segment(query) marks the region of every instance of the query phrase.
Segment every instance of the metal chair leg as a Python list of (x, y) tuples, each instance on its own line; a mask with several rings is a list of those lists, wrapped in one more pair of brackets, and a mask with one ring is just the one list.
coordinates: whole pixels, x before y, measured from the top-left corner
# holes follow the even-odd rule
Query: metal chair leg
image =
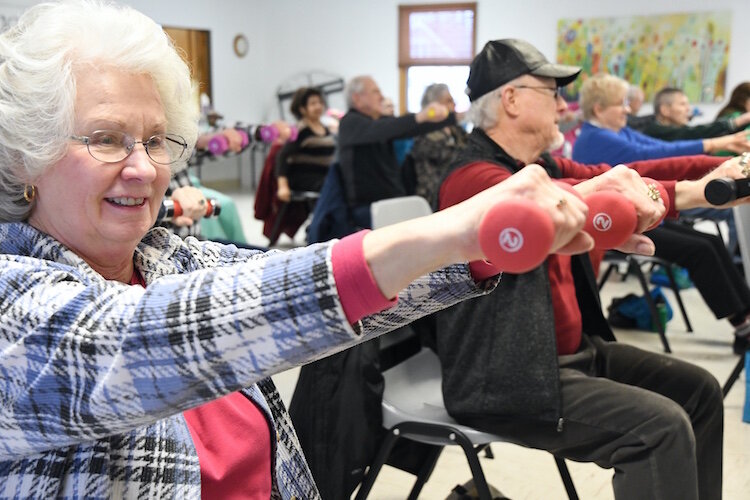
[(684, 321), (688, 332), (693, 332), (692, 327), (687, 315), (681, 296), (679, 287), (676, 282), (671, 266), (667, 263), (664, 264), (665, 271), (670, 283), (670, 285), (674, 293)]
[(555, 461), (562, 480), (565, 488), (568, 495), (569, 500), (579, 500), (575, 487), (564, 459), (565, 458), (554, 456)]
[(463, 449), (471, 470), (475, 486), (480, 500), (492, 500), (492, 497), (475, 448), (470, 441), (468, 441), (462, 434), (455, 434), (455, 440), (461, 447)]
[(426, 459), (418, 474), (417, 479), (409, 495), (407, 500), (417, 500), (418, 497), (424, 485), (429, 479), (444, 448), (442, 447), (437, 447)]
[(611, 263), (606, 270), (602, 276), (600, 280), (598, 285), (598, 289), (601, 290), (604, 285), (614, 269), (617, 267), (617, 263)]
[(644, 296), (650, 310), (652, 319), (652, 324), (656, 326), (658, 332), (665, 352), (670, 353), (672, 352), (665, 334), (665, 329), (660, 320), (657, 308), (650, 293), (649, 287), (639, 263), (633, 257), (628, 257), (629, 267), (638, 279), (644, 292)]
[(732, 372), (725, 383), (722, 389), (723, 397), (725, 398), (738, 378), (745, 366), (745, 357), (747, 354), (747, 352), (740, 357)]
[(376, 458), (370, 466), (368, 471), (356, 495), (355, 500), (365, 500), (369, 494), (381, 469), (388, 457), (397, 440), (399, 439), (398, 430), (394, 428), (390, 430), (381, 447)]
[(282, 202), (279, 210), (276, 216), (269, 240), (269, 247), (273, 246), (277, 241), (280, 235), (281, 231), (281, 227), (285, 213), (288, 209), (289, 203)]

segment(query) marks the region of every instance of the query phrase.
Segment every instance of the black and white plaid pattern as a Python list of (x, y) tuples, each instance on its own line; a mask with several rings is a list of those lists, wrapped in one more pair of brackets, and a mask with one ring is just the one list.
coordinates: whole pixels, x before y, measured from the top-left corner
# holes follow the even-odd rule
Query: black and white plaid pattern
[(137, 249), (133, 260), (149, 286), (145, 288), (105, 280), (73, 252), (25, 223), (0, 224), (0, 493), (0, 498), (200, 498), (200, 470), (196, 453), (181, 411), (242, 388), (273, 423), (278, 439), (272, 439), (274, 457), (273, 498), (319, 498), (287, 413), (267, 376), (355, 344), (465, 298), (485, 293), (472, 280), (466, 266), (455, 266), (419, 279), (400, 296), (398, 307), (362, 320), (359, 334), (347, 324), (337, 294), (330, 263), (331, 242), (291, 251), (260, 253), (188, 238), (184, 241), (160, 228), (151, 229)]

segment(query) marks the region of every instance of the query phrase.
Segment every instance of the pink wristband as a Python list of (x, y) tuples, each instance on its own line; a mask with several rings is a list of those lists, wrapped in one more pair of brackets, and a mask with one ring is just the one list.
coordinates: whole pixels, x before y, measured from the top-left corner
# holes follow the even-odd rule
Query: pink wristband
[(469, 268), (473, 279), (478, 282), (501, 274), (501, 270), (496, 267), (487, 261), (481, 260), (483, 261), (473, 261), (469, 263)]
[(369, 230), (363, 230), (348, 236), (335, 243), (332, 249), (332, 261), (333, 275), (345, 315), (350, 324), (354, 324), (364, 317), (384, 310), (397, 304), (397, 298), (389, 299), (383, 296), (365, 259), (363, 248), (363, 239)]

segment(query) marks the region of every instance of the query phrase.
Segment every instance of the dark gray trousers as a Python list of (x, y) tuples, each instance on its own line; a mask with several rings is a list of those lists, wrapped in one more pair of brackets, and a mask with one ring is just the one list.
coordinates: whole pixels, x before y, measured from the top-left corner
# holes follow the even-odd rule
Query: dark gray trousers
[(563, 428), (559, 433), (551, 423), (509, 421), (492, 417), (476, 417), (459, 419), (462, 423), (502, 436), (521, 445), (544, 450), (575, 461), (595, 463), (604, 468), (614, 468), (613, 488), (617, 499), (682, 499), (720, 499), (722, 494), (723, 405), (721, 388), (713, 376), (701, 368), (666, 355), (649, 352), (624, 344), (584, 338), (585, 345), (577, 354), (560, 357)]

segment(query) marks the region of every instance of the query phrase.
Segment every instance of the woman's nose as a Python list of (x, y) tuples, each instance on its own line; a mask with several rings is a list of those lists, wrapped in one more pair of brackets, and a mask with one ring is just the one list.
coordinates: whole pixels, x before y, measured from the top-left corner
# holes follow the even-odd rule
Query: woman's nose
[(123, 176), (130, 179), (138, 178), (144, 181), (152, 181), (156, 176), (156, 167), (149, 157), (143, 144), (137, 143), (134, 147), (133, 151), (125, 160), (125, 166), (122, 173)]

